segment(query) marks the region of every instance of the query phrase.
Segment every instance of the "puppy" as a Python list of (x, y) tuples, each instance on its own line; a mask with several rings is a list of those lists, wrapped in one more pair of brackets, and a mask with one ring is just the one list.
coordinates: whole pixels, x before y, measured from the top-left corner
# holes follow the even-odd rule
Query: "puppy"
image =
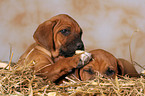
[[(62, 14), (55, 16), (46, 21), (39, 25), (33, 36), (35, 41), (35, 43), (30, 46), (24, 53), (20, 58), (18, 62), (19, 66), (21, 64), (27, 64), (31, 62), (32, 60), (34, 63), (33, 69), (36, 73), (36, 75), (40, 76), (45, 79), (53, 82), (58, 79), (58, 78), (72, 69), (77, 67), (79, 63), (80, 57), (81, 56), (76, 56), (72, 57), (75, 53), (76, 50), (84, 50), (84, 45), (81, 39), (82, 34), (82, 30), (76, 21), (71, 17), (65, 14)], [(61, 60), (58, 59), (62, 58), (61, 59)]]
[(123, 59), (118, 59), (115, 57), (110, 53), (104, 50), (100, 49), (95, 49), (97, 50), (93, 50), (88, 53), (91, 53), (92, 55), (92, 60), (86, 65), (79, 69), (78, 70), (77, 68), (73, 74), (78, 78), (81, 80), (85, 81), (86, 80), (94, 79), (96, 74), (96, 72), (97, 72), (101, 73), (104, 77), (115, 78), (116, 75), (122, 75), (120, 76), (127, 75), (130, 77), (138, 77), (139, 75), (132, 64), (127, 61)]

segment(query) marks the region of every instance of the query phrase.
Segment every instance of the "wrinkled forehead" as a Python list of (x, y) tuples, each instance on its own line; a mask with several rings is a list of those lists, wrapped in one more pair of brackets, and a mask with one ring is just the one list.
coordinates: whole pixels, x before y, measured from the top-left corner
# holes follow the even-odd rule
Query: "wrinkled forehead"
[(51, 21), (55, 21), (57, 23), (57, 27), (61, 27), (59, 26), (64, 27), (72, 27), (77, 29), (80, 30), (80, 27), (78, 23), (71, 17), (67, 15), (63, 14), (55, 16), (50, 19)]
[(106, 56), (91, 56), (93, 57), (92, 61), (86, 66), (91, 66), (95, 69), (93, 70), (102, 70), (111, 66), (115, 68), (117, 67), (117, 62), (115, 57), (111, 56), (110, 57)]
[(55, 21), (56, 20), (57, 22), (57, 20), (61, 22), (61, 23), (65, 23), (76, 24), (78, 25), (78, 23), (71, 17), (65, 14), (62, 14), (55, 16), (50, 19), (50, 20)]

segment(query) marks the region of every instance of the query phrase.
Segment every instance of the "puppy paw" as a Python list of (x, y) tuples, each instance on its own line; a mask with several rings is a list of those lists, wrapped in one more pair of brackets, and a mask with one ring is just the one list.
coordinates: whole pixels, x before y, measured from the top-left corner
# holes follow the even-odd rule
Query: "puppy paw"
[(92, 58), (91, 53), (85, 52), (84, 53), (80, 55), (80, 60), (81, 60), (83, 65), (86, 65)]
[(80, 56), (80, 60), (78, 65), (77, 68), (81, 68), (82, 67), (88, 63), (89, 63), (89, 62), (92, 58), (91, 53), (90, 53), (83, 51), (80, 53), (78, 54), (82, 54)]

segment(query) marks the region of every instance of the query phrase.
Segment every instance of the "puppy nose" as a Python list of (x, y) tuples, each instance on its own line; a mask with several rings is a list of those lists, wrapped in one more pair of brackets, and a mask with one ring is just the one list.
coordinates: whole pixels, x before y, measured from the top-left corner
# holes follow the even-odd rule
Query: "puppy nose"
[(80, 42), (81, 43), (77, 43), (77, 50), (84, 50), (84, 44)]

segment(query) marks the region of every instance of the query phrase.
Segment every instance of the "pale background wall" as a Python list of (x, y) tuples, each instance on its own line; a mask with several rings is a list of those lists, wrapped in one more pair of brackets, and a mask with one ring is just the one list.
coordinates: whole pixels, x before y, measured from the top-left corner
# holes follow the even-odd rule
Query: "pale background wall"
[(98, 48), (104, 49), (112, 53), (117, 57), (121, 57), (130, 60), (129, 55), (129, 42), (131, 35), (137, 28), (141, 31), (135, 33), (133, 38), (132, 45), (132, 53), (133, 59), (141, 65), (145, 65), (145, 1), (143, 0), (0, 0), (0, 60), (5, 61), (9, 61), (10, 49), (10, 44), (12, 45), (13, 53), (14, 51), (13, 62), (17, 61), (19, 57), (30, 44), (34, 41), (32, 36), (38, 25), (44, 21), (49, 19), (51, 17), (61, 13), (66, 13), (73, 17), (79, 24), (82, 28), (84, 33), (83, 34), (83, 40), (85, 44), (86, 50), (90, 50)]

